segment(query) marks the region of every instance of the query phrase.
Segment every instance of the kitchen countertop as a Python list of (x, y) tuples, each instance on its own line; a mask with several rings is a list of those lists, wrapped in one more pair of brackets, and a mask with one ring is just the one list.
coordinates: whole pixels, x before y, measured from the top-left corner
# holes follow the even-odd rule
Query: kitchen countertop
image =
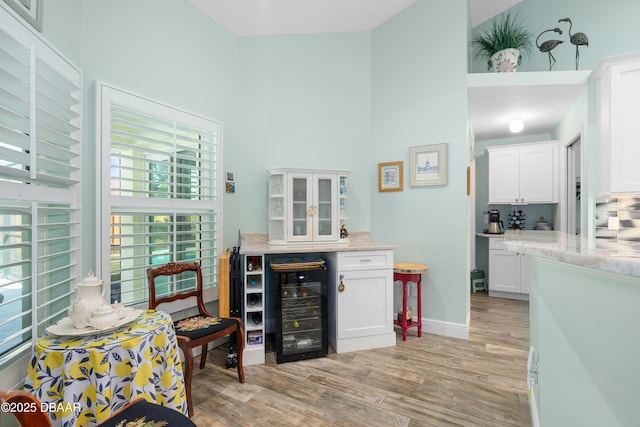
[(640, 245), (631, 243), (626, 244), (596, 239), (592, 242), (585, 238), (557, 231), (535, 231), (521, 230), (519, 231), (506, 231), (504, 235), (504, 248), (510, 251), (558, 261), (579, 266), (593, 268), (609, 272), (622, 274), (640, 278)]
[(244, 255), (279, 254), (302, 253), (331, 252), (361, 251), (384, 250), (396, 250), (398, 245), (394, 245), (371, 242), (369, 232), (349, 232), (349, 242), (343, 243), (335, 242), (306, 244), (300, 243), (277, 245), (272, 245), (268, 244), (268, 235), (265, 233), (241, 233), (240, 253)]

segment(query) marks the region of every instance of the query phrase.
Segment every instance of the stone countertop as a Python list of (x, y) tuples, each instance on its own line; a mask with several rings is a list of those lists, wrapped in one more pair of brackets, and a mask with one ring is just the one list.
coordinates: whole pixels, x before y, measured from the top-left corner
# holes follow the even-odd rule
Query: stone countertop
[(318, 243), (306, 244), (300, 243), (277, 245), (270, 245), (268, 242), (268, 235), (265, 233), (241, 233), (240, 253), (244, 255), (279, 254), (302, 253), (331, 252), (361, 251), (384, 250), (393, 250), (397, 249), (397, 245), (386, 244), (371, 242), (369, 232), (350, 232), (348, 242), (342, 243), (338, 242)]
[(632, 243), (627, 244), (604, 240), (596, 239), (592, 242), (585, 238), (557, 231), (533, 231), (522, 230), (518, 231), (506, 231), (504, 235), (504, 248), (509, 251), (521, 253), (547, 259), (554, 260), (574, 265), (598, 269), (604, 271), (632, 276), (640, 278), (640, 245)]

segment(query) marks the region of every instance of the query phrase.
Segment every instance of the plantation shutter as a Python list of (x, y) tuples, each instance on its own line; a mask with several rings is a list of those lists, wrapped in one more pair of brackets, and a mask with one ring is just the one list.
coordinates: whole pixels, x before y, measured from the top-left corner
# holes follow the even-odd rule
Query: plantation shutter
[(4, 9), (0, 7), (0, 187), (0, 313), (0, 368), (31, 349), (36, 338), (44, 334), (47, 326), (66, 316), (72, 289), (81, 277), (80, 203), (82, 100), (82, 76), (79, 70), (60, 55), (43, 40)]

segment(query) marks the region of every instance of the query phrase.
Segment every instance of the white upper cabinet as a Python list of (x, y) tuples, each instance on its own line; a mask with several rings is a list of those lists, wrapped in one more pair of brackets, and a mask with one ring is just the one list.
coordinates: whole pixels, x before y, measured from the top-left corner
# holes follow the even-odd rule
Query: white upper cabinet
[(553, 142), (492, 147), (486, 148), (489, 158), (489, 204), (510, 204), (557, 203), (558, 191), (557, 143)]
[(344, 205), (346, 198), (346, 179), (348, 175), (347, 171), (298, 169), (271, 169), (269, 173), (269, 243), (275, 244), (328, 242), (347, 242), (347, 238), (340, 238), (340, 228), (346, 219), (346, 209)]
[(640, 169), (638, 162), (640, 155), (640, 53), (635, 53), (605, 59), (595, 71), (593, 75), (595, 80), (597, 97), (598, 171), (598, 195), (604, 195), (622, 193), (640, 194)]

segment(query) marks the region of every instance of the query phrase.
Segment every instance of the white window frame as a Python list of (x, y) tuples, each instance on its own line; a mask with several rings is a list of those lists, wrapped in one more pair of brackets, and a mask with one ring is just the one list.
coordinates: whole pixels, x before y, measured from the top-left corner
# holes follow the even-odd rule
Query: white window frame
[[(97, 81), (96, 86), (97, 116), (96, 120), (97, 162), (97, 202), (98, 232), (97, 239), (98, 247), (96, 264), (98, 276), (108, 283), (111, 276), (111, 215), (124, 211), (158, 215), (163, 214), (173, 215), (215, 212), (215, 241), (212, 273), (206, 281), (214, 287), (205, 287), (204, 292), (205, 303), (218, 300), (218, 290), (217, 277), (219, 257), (222, 253), (223, 213), (222, 207), (224, 186), (222, 161), (223, 135), (223, 126), (221, 122), (209, 119), (114, 86), (108, 83)], [(204, 128), (212, 126), (217, 128), (215, 156), (215, 188), (213, 188), (213, 198), (209, 200), (205, 198), (198, 200), (171, 198), (134, 197), (111, 195), (111, 108), (114, 101), (173, 121), (193, 124)], [(186, 300), (181, 300), (172, 303), (171, 312), (192, 308), (193, 302)], [(142, 308), (147, 308), (147, 300), (135, 306)], [(154, 111), (146, 111), (151, 107)]]

